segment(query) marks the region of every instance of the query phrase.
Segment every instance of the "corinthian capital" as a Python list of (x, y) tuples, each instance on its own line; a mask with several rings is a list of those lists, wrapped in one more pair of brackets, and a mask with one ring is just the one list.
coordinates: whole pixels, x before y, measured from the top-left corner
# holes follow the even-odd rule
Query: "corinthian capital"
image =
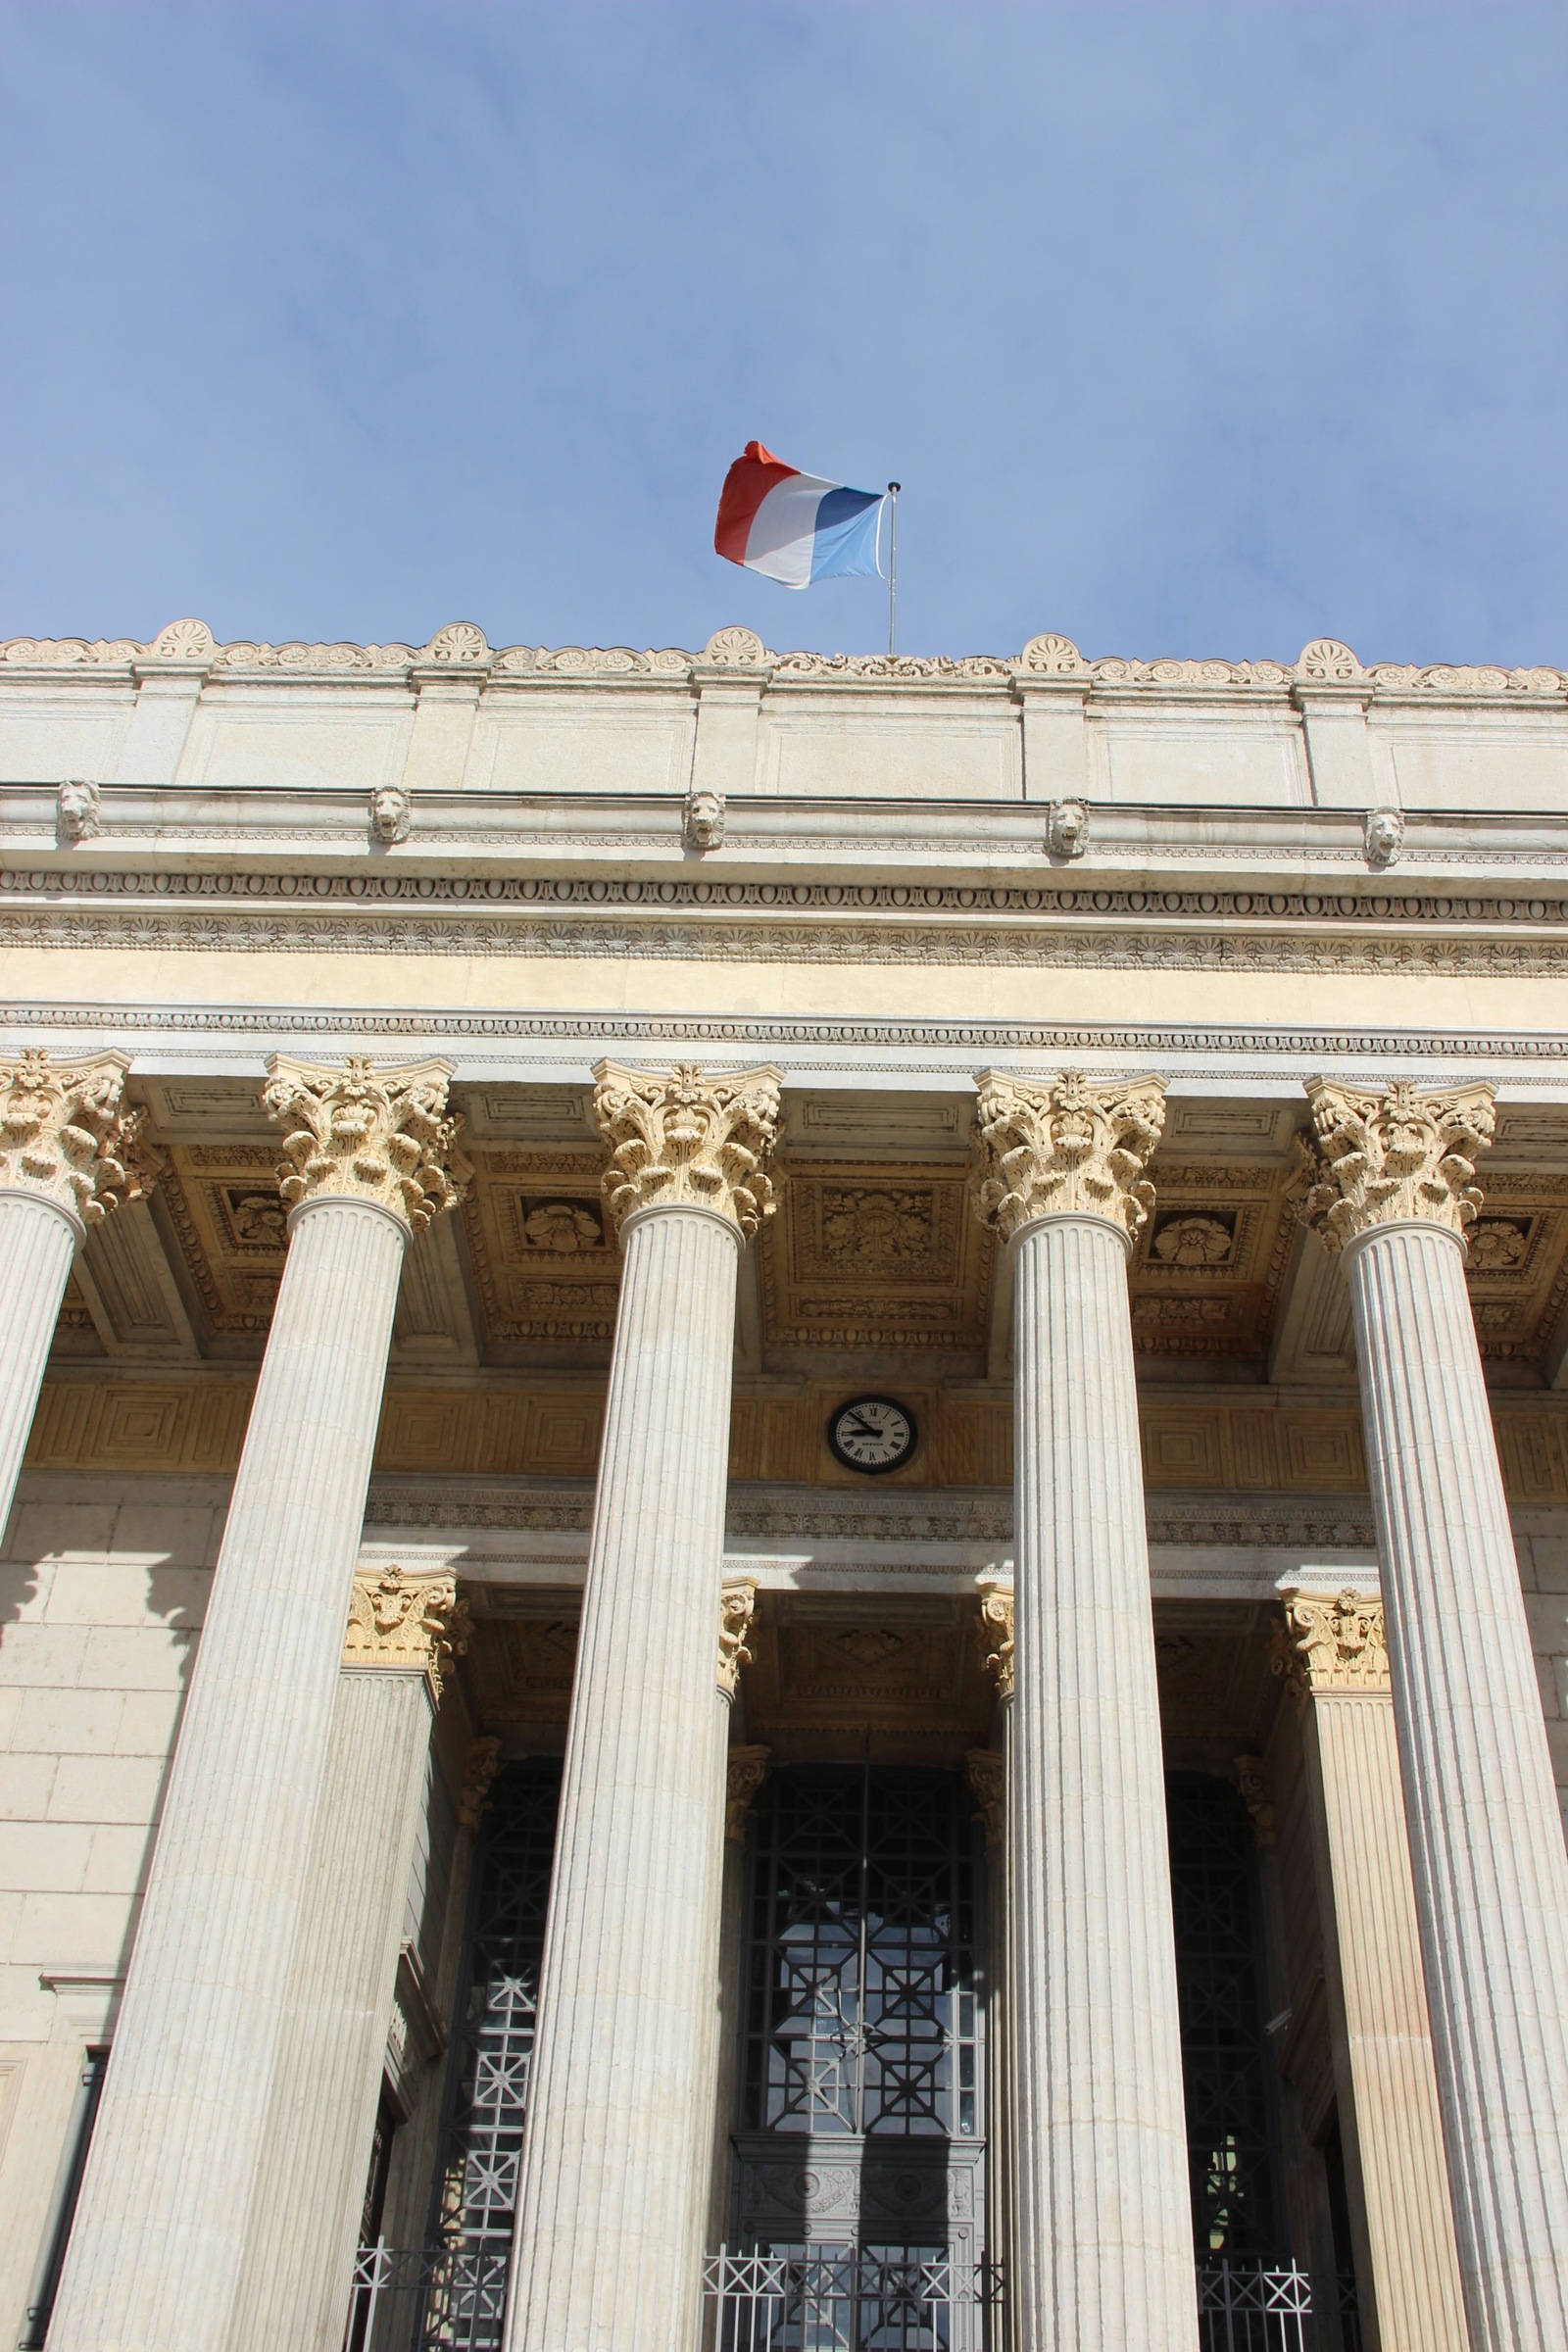
[(1286, 1620), (1272, 1641), (1273, 1671), (1286, 1677), (1298, 1700), (1303, 1703), (1308, 1695), (1336, 1691), (1388, 1691), (1390, 1679), (1382, 1603), (1348, 1588), (1332, 1597), (1308, 1594), (1298, 1588), (1287, 1588), (1281, 1594)]
[(47, 1051), (28, 1049), (19, 1058), (0, 1061), (0, 1189), (24, 1191), (51, 1200), (88, 1225), (100, 1222), (128, 1185), (122, 1152), (137, 1115), (122, 1110), (122, 1090), (127, 1061), (118, 1054), (53, 1063)]
[(1334, 1251), (1374, 1226), (1405, 1220), (1430, 1221), (1461, 1235), (1481, 1206), (1482, 1195), (1474, 1185), (1475, 1155), (1490, 1144), (1494, 1130), (1494, 1086), (1485, 1082), (1455, 1089), (1421, 1090), (1402, 1078), (1385, 1089), (1359, 1090), (1321, 1077), (1306, 1083), (1313, 1123), (1311, 1143), (1317, 1180), (1303, 1202), (1302, 1219), (1316, 1226), (1327, 1248)]
[(978, 1653), (983, 1671), (995, 1680), (999, 1697), (1004, 1702), (1012, 1698), (1014, 1691), (1015, 1598), (1013, 1585), (1008, 1581), (984, 1577), (978, 1580), (981, 1598), (975, 1631)]
[(758, 1587), (754, 1578), (727, 1579), (721, 1590), (716, 1675), (717, 1689), (732, 1699), (737, 1691), (741, 1667), (752, 1662), (753, 1654), (747, 1644), (755, 1612)]
[(467, 1605), (459, 1599), (453, 1575), (409, 1576), (399, 1565), (356, 1575), (344, 1644), (344, 1667), (417, 1671), (427, 1676), (433, 1700), (439, 1700), (445, 1674), (453, 1658), (466, 1652), (471, 1631)]
[(708, 1073), (688, 1063), (663, 1071), (636, 1071), (605, 1060), (596, 1066), (595, 1116), (612, 1152), (603, 1192), (617, 1226), (637, 1209), (655, 1205), (701, 1206), (724, 1215), (749, 1239), (774, 1208), (773, 1190), (764, 1165), (777, 1135), (781, 1072), (769, 1065), (732, 1073)]
[(460, 1200), (468, 1166), (456, 1145), (463, 1121), (444, 1115), (451, 1065), (437, 1059), (376, 1071), (368, 1060), (353, 1056), (341, 1067), (322, 1067), (272, 1055), (263, 1101), (272, 1118), (295, 1123), (284, 1136), (278, 1179), (282, 1199), (291, 1205), (328, 1195), (370, 1201), (391, 1210), (416, 1231)]
[(1164, 1117), (1164, 1083), (1154, 1076), (1098, 1088), (1071, 1071), (1051, 1082), (1030, 1082), (992, 1071), (978, 1074), (978, 1120), (989, 1170), (977, 1193), (977, 1213), (1005, 1239), (1037, 1217), (1073, 1211), (1106, 1218), (1134, 1238), (1145, 1223), (1153, 1198), (1152, 1187), (1142, 1180), (1143, 1170), (1161, 1134)]

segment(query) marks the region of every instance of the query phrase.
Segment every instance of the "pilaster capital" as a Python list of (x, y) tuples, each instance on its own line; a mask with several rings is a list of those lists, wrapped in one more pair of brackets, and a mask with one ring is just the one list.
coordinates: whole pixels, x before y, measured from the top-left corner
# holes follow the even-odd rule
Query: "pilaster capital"
[(56, 1062), (45, 1050), (28, 1048), (18, 1057), (0, 1060), (0, 1190), (21, 1191), (47, 1200), (85, 1226), (98, 1223), (127, 1189), (136, 1190), (124, 1163), (123, 1149), (134, 1133), (137, 1116), (122, 1107), (122, 1088), (129, 1060), (119, 1054)]
[(477, 1827), (500, 1763), (501, 1745), (499, 1739), (487, 1736), (475, 1739), (468, 1748), (463, 1785), (458, 1803), (458, 1820), (460, 1828), (473, 1832)]
[(1045, 1082), (1022, 1080), (995, 1070), (977, 1074), (979, 1129), (988, 1166), (975, 1195), (976, 1213), (1005, 1239), (1041, 1216), (1065, 1213), (1092, 1214), (1115, 1224), (1130, 1241), (1144, 1226), (1153, 1200), (1153, 1187), (1142, 1180), (1144, 1167), (1159, 1140), (1164, 1120), (1164, 1081), (1152, 1076), (1107, 1086), (1093, 1086), (1074, 1070)]
[(603, 1183), (606, 1202), (618, 1227), (636, 1210), (654, 1206), (694, 1206), (722, 1214), (749, 1240), (776, 1205), (765, 1163), (778, 1133), (781, 1073), (769, 1064), (738, 1072), (705, 1072), (695, 1064), (678, 1064), (667, 1070), (634, 1070), (607, 1060), (596, 1065), (595, 1116), (612, 1152)]
[(733, 1698), (738, 1688), (741, 1667), (752, 1662), (752, 1653), (747, 1644), (755, 1610), (758, 1587), (754, 1578), (727, 1579), (721, 1588), (716, 1677), (717, 1689), (727, 1698)]
[(967, 1779), (984, 1826), (987, 1846), (994, 1848), (1003, 1842), (1005, 1819), (1005, 1759), (1002, 1752), (992, 1749), (973, 1749), (965, 1752), (964, 1760)]
[(1274, 1672), (1285, 1677), (1298, 1704), (1304, 1705), (1308, 1698), (1336, 1692), (1388, 1692), (1391, 1686), (1382, 1602), (1348, 1587), (1333, 1596), (1309, 1593), (1288, 1586), (1280, 1592), (1285, 1623), (1275, 1632), (1270, 1646)]
[(472, 1631), (467, 1604), (458, 1598), (455, 1579), (449, 1572), (417, 1577), (397, 1565), (356, 1574), (344, 1642), (344, 1667), (418, 1671), (427, 1677), (433, 1704), (439, 1702), (445, 1676), (454, 1658), (465, 1653)]
[(771, 1752), (765, 1745), (730, 1746), (726, 1759), (725, 1842), (744, 1844), (747, 1821), (752, 1803), (765, 1777)]
[(1277, 1841), (1277, 1822), (1272, 1783), (1263, 1759), (1256, 1755), (1242, 1755), (1235, 1759), (1238, 1788), (1251, 1822), (1256, 1845), (1261, 1850), (1273, 1849)]
[(470, 1170), (457, 1144), (463, 1120), (445, 1115), (451, 1065), (440, 1058), (377, 1071), (368, 1059), (352, 1056), (340, 1067), (310, 1064), (273, 1054), (263, 1099), (271, 1118), (297, 1123), (284, 1135), (278, 1180), (282, 1199), (292, 1206), (326, 1196), (364, 1200), (388, 1210), (416, 1232), (460, 1200)]
[(999, 1698), (1004, 1703), (1012, 1698), (1014, 1688), (1014, 1642), (1015, 1615), (1014, 1592), (1011, 1583), (1000, 1578), (978, 1578), (980, 1594), (979, 1612), (975, 1629), (976, 1642), (983, 1670), (996, 1681)]
[(1302, 1221), (1315, 1226), (1331, 1252), (1377, 1226), (1411, 1220), (1434, 1223), (1461, 1236), (1481, 1205), (1482, 1194), (1474, 1184), (1475, 1156), (1490, 1144), (1495, 1128), (1494, 1086), (1483, 1081), (1461, 1088), (1422, 1090), (1405, 1078), (1376, 1090), (1357, 1089), (1324, 1077), (1305, 1083), (1313, 1121), (1308, 1147), (1316, 1179), (1302, 1203)]

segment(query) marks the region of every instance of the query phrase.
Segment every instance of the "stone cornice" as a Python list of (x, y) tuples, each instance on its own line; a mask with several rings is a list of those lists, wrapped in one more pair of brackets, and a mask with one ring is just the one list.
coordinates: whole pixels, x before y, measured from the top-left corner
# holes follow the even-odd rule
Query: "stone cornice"
[(1105, 658), (1087, 660), (1068, 637), (1037, 636), (1017, 656), (904, 657), (773, 653), (750, 630), (734, 626), (717, 631), (700, 655), (679, 649), (491, 647), (474, 623), (448, 623), (424, 645), (236, 641), (222, 646), (200, 619), (175, 620), (152, 641), (22, 638), (0, 641), (0, 678), (137, 679), (166, 673), (238, 684), (279, 682), (416, 686), (449, 677), (499, 689), (691, 687), (725, 671), (756, 679), (772, 690), (800, 686), (1011, 693), (1034, 686), (1080, 686), (1086, 695), (1289, 701), (1336, 692), (1391, 701), (1483, 701), (1549, 708), (1568, 699), (1568, 672), (1551, 667), (1383, 663), (1364, 668), (1350, 648), (1327, 638), (1311, 642), (1296, 662)]
[(259, 913), (237, 907), (213, 912), (45, 906), (0, 906), (0, 948), (167, 952), (218, 950), (273, 956), (335, 955), (473, 958), (573, 959), (760, 965), (914, 964), (961, 968), (1163, 971), (1562, 979), (1568, 972), (1568, 938), (1385, 930), (1361, 935), (1311, 919), (1298, 931), (1262, 926), (1226, 930), (1209, 917), (1187, 928), (1060, 921), (1009, 926), (985, 917), (957, 922), (714, 915), (686, 921), (655, 916), (496, 914), (456, 907), (442, 916), (421, 912)]
[(665, 1048), (685, 1044), (792, 1048), (832, 1054), (836, 1049), (862, 1048), (895, 1054), (919, 1049), (950, 1057), (935, 1066), (968, 1080), (976, 1052), (1206, 1056), (1219, 1067), (1290, 1057), (1269, 1075), (1304, 1079), (1328, 1057), (1538, 1063), (1556, 1074), (1568, 1060), (1568, 1032), (1446, 1031), (1393, 1027), (1341, 1029), (1199, 1025), (858, 1019), (722, 1014), (555, 1013), (494, 1010), (150, 1004), (0, 1001), (0, 1029), (265, 1039), (284, 1035), (303, 1038), (469, 1041), (476, 1045), (574, 1043), (591, 1049), (610, 1041)]

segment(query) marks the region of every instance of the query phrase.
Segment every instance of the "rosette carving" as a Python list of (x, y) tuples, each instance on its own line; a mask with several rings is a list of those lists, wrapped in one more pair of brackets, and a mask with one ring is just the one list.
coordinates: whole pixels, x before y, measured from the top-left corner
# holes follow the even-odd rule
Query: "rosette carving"
[(471, 1633), (467, 1604), (458, 1598), (455, 1578), (449, 1573), (411, 1577), (399, 1565), (356, 1575), (344, 1643), (343, 1666), (422, 1672), (428, 1679), (433, 1700), (439, 1701), (445, 1676), (454, 1658), (466, 1652)]
[(757, 1585), (753, 1578), (726, 1581), (721, 1590), (716, 1676), (717, 1687), (724, 1695), (733, 1698), (738, 1688), (741, 1667), (752, 1662), (753, 1653), (746, 1644), (756, 1608)]
[(707, 1073), (691, 1063), (661, 1071), (637, 1071), (606, 1060), (596, 1066), (595, 1116), (612, 1152), (603, 1194), (617, 1226), (637, 1209), (656, 1205), (705, 1207), (725, 1216), (749, 1239), (774, 1208), (773, 1189), (764, 1165), (778, 1133), (780, 1071), (768, 1065), (735, 1073)]
[(36, 1194), (70, 1211), (85, 1225), (97, 1224), (126, 1192), (143, 1189), (127, 1176), (123, 1151), (133, 1138), (138, 1120), (122, 1106), (126, 1060), (118, 1054), (57, 1062), (42, 1049), (27, 1049), (17, 1058), (0, 1061), (0, 1188)]
[(461, 1199), (469, 1168), (457, 1144), (463, 1120), (444, 1115), (451, 1065), (440, 1059), (377, 1071), (367, 1058), (351, 1057), (340, 1069), (310, 1064), (272, 1055), (263, 1101), (273, 1119), (299, 1122), (284, 1135), (278, 1180), (283, 1200), (292, 1205), (320, 1197), (333, 1196), (374, 1201), (418, 1231)]
[(1376, 1225), (1413, 1219), (1438, 1223), (1459, 1234), (1473, 1221), (1484, 1198), (1474, 1183), (1476, 1155), (1490, 1144), (1494, 1131), (1494, 1087), (1487, 1081), (1456, 1089), (1422, 1090), (1403, 1078), (1381, 1090), (1360, 1090), (1322, 1078), (1306, 1082), (1313, 1122), (1311, 1142), (1316, 1179), (1302, 1204), (1303, 1221), (1315, 1226), (1331, 1252)]
[(1103, 1217), (1134, 1238), (1146, 1222), (1154, 1195), (1142, 1172), (1161, 1134), (1164, 1117), (1163, 1082), (1154, 1076), (1104, 1087), (1092, 1086), (1074, 1071), (1048, 1082), (1024, 1081), (994, 1071), (978, 1075), (980, 1133), (990, 1171), (979, 1184), (975, 1201), (980, 1218), (1005, 1238), (1044, 1215), (1076, 1212)]
[(1387, 1691), (1391, 1685), (1382, 1603), (1348, 1588), (1331, 1597), (1308, 1594), (1298, 1588), (1287, 1588), (1282, 1594), (1285, 1623), (1272, 1637), (1271, 1657), (1274, 1672), (1285, 1677), (1299, 1703), (1309, 1695), (1327, 1691)]

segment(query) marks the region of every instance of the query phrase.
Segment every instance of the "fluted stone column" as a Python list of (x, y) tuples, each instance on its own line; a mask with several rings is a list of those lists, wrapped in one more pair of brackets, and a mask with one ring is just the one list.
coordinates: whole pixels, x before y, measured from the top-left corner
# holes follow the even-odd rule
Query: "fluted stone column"
[(597, 1070), (596, 1114), (612, 1151), (605, 1196), (620, 1226), (624, 1262), (564, 1768), (532, 2073), (508, 2330), (513, 2352), (684, 2352), (695, 2342), (710, 2121), (710, 2063), (725, 1777), (714, 1694), (715, 1613), (720, 1592), (738, 1250), (771, 1203), (763, 1163), (776, 1127), (779, 1073), (633, 1072), (606, 1062)]
[[(996, 1685), (999, 1745), (966, 1753), (966, 1774), (983, 1822), (987, 1851), (987, 1900), (989, 1996), (986, 2009), (986, 2208), (985, 2254), (1007, 2277), (1016, 2233), (1013, 2211), (1015, 2092), (1013, 2082), (1007, 1942), (1011, 1907), (1007, 1891), (1006, 1857), (1009, 1724), (1014, 1688), (1015, 1629), (1014, 1592), (1011, 1578), (987, 1572), (978, 1581), (981, 1597), (975, 1638), (983, 1670)], [(998, 2318), (1004, 2345), (1014, 2344), (1011, 2311), (1004, 2300)]]
[(410, 1874), (423, 1791), (431, 1727), (447, 1664), (468, 1642), (467, 1613), (451, 1575), (415, 1576), (393, 1567), (356, 1575), (325, 1774), (312, 1843), (277, 2064), (229, 2345), (231, 2352), (341, 2352), (376, 2119)]
[(1303, 1211), (1347, 1260), (1414, 1882), (1454, 2218), (1473, 2352), (1564, 2352), (1568, 2322), (1568, 1867), (1514, 1547), (1464, 1272), (1464, 1231), (1480, 1203), (1473, 1161), (1494, 1129), (1490, 1086), (1423, 1092), (1404, 1080), (1376, 1093), (1318, 1079), (1308, 1085), (1320, 1177)]
[(42, 1050), (29, 1050), (16, 1059), (0, 1061), (0, 1534), (9, 1516), (73, 1260), (89, 1224), (101, 1221), (125, 1189), (127, 1173), (119, 1152), (134, 1116), (121, 1110), (126, 1057), (115, 1054), (56, 1063)]
[(1334, 1594), (1281, 1587), (1285, 1623), (1276, 1638), (1275, 1657), (1302, 1713), (1303, 1744), (1323, 1902), (1339, 2112), (1355, 2208), (1352, 2218), (1378, 2352), (1467, 2352), (1468, 2340), (1449, 2199), (1410, 1869), (1381, 1601), (1349, 1589)]
[(992, 1173), (979, 1192), (979, 1211), (1010, 1245), (1015, 1290), (1015, 1690), (1009, 1727), (1008, 1885), (1015, 2176), (1011, 2303), (1021, 2352), (1196, 2352), (1197, 2311), (1161, 1750), (1126, 1261), (1152, 1194), (1140, 1175), (1163, 1126), (1162, 1087), (1156, 1079), (1096, 1089), (1071, 1072), (1050, 1085), (982, 1074), (978, 1119)]
[(364, 1061), (324, 1070), (274, 1057), (264, 1099), (286, 1128), (279, 1189), (292, 1209), (288, 1254), (211, 1591), (106, 2084), (51, 2330), (51, 2352), (214, 2352), (228, 2340), (250, 2209), (261, 2168), (318, 1802), (330, 1746), (342, 1648), (406, 1236), (457, 1197), (447, 1169), (456, 1124), (443, 1117), (448, 1064), (433, 1062), (376, 1073)]

